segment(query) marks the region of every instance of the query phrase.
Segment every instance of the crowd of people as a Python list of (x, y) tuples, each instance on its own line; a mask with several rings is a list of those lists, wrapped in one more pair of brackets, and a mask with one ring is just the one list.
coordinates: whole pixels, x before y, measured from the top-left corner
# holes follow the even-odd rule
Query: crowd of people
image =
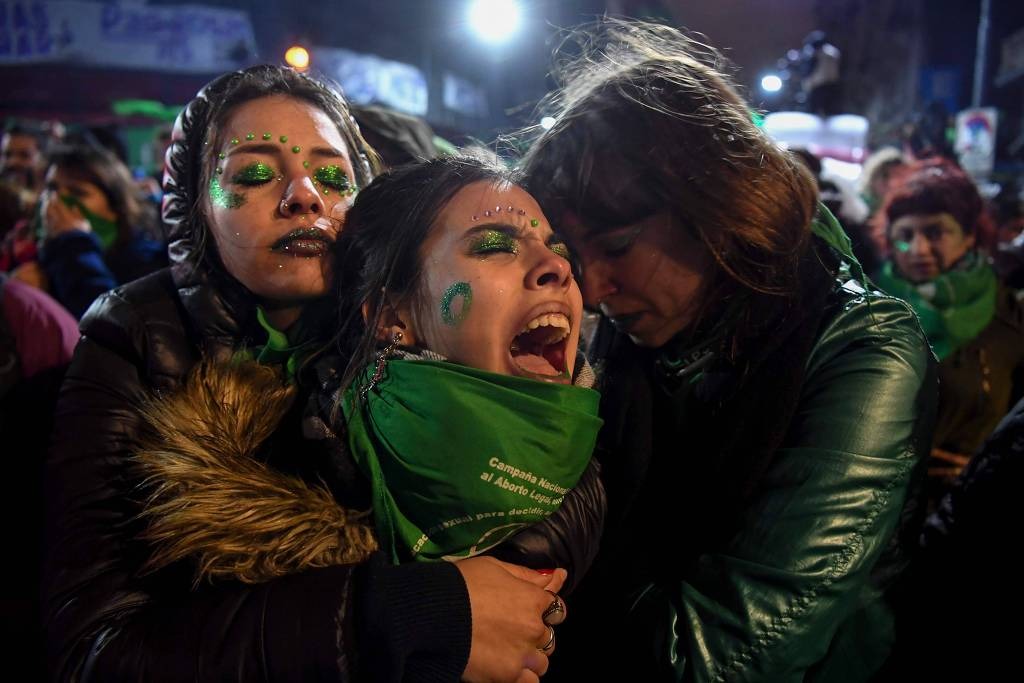
[[(1, 145), (0, 432), (15, 454), (18, 495), (7, 501), (26, 559), (3, 598), (11, 640), (23, 644), (33, 671), (52, 680), (709, 681), (862, 681), (907, 678), (944, 636), (932, 632), (944, 614), (975, 621), (1011, 587), (1004, 534), (1024, 433), (1024, 304), (1020, 289), (1023, 239), (996, 231), (997, 216), (969, 177), (950, 160), (881, 152), (861, 183), (871, 218), (854, 224), (830, 209), (811, 161), (783, 149), (758, 127), (715, 51), (663, 26), (608, 18), (589, 29), (544, 104), (555, 125), (520, 132), (516, 160), (473, 147), (440, 154), (423, 122), (351, 105), (335, 87), (286, 67), (261, 65), (218, 76), (184, 106), (167, 141), (159, 214), (117, 154), (96, 138), (21, 124), (6, 128)], [(1010, 653), (983, 630), (945, 671), (997, 670)], [(997, 576), (972, 594), (961, 588)]]

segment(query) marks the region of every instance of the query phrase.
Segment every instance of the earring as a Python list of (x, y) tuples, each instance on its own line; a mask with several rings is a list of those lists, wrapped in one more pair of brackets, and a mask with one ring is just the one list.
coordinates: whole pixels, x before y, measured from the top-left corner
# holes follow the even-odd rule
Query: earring
[(400, 330), (394, 333), (389, 345), (378, 354), (374, 374), (369, 382), (360, 393), (360, 396), (364, 401), (370, 390), (380, 381), (383, 376), (388, 359), (398, 345), (404, 335)]

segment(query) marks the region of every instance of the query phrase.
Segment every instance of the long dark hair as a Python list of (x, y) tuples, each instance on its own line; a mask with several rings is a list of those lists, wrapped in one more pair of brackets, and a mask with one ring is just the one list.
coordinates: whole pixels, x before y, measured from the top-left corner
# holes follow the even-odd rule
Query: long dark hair
[[(482, 153), (467, 152), (460, 155), (447, 155), (423, 162), (401, 166), (384, 173), (359, 193), (347, 215), (345, 227), (336, 244), (334, 293), (339, 305), (340, 330), (336, 339), (342, 356), (350, 360), (342, 384), (347, 387), (372, 359), (377, 345), (377, 331), (388, 304), (395, 307), (416, 298), (421, 283), (423, 258), (422, 247), (434, 228), (437, 217), (458, 191), (473, 183), (516, 184), (518, 175)], [(363, 306), (368, 308), (364, 323)]]
[(130, 241), (137, 231), (155, 234), (155, 213), (139, 198), (139, 193), (128, 168), (112, 153), (95, 145), (77, 144), (59, 146), (51, 152), (48, 158), (48, 165), (62, 170), (71, 175), (94, 185), (102, 192), (116, 217), (117, 235), (113, 248)]
[(598, 232), (636, 222), (665, 209), (672, 212), (680, 226), (702, 242), (717, 265), (702, 292), (697, 321), (737, 289), (787, 297), (798, 292), (797, 263), (807, 247), (816, 206), (816, 183), (806, 170), (753, 123), (751, 110), (725, 72), (725, 62), (716, 51), (687, 37), (673, 28), (646, 23), (607, 19), (572, 33), (562, 52), (575, 51), (575, 55), (557, 68), (556, 75), (563, 88), (549, 95), (539, 108), (556, 119), (549, 131), (526, 131), (525, 140), (531, 145), (522, 160), (526, 186), (553, 221), (572, 211), (590, 230)]

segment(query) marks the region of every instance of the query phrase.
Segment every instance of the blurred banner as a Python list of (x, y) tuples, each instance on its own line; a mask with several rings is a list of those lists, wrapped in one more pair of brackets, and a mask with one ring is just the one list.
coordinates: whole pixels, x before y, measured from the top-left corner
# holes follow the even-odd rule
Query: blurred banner
[(360, 104), (382, 104), (411, 115), (422, 116), (427, 115), (428, 99), (428, 87), (426, 78), (421, 70), (411, 65), (349, 50), (334, 48), (316, 47), (311, 50), (312, 63), (315, 69), (339, 83), (350, 100)]
[(68, 0), (39, 0), (30, 2), (0, 1), (0, 65), (62, 63), (192, 73), (215, 73), (235, 69), (247, 64), (256, 53), (253, 29), (247, 12), (190, 5), (174, 6), (150, 6), (132, 2), (87, 2)]

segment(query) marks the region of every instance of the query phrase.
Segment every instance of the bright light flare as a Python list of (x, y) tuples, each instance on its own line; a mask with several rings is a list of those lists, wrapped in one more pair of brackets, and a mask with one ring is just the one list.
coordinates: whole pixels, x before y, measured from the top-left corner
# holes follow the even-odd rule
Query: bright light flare
[(773, 74), (764, 76), (761, 80), (761, 87), (765, 92), (772, 93), (777, 92), (781, 89), (783, 84), (781, 78), (776, 75)]
[(475, 33), (486, 42), (499, 43), (506, 41), (518, 30), (521, 19), (521, 12), (519, 4), (516, 0), (473, 0), (469, 8), (469, 22)]
[(554, 117), (546, 116), (541, 119), (540, 123), (541, 127), (545, 130), (550, 130), (554, 125), (556, 121)]
[(288, 48), (285, 53), (285, 62), (290, 66), (301, 71), (309, 68), (310, 57), (306, 48), (296, 45)]

